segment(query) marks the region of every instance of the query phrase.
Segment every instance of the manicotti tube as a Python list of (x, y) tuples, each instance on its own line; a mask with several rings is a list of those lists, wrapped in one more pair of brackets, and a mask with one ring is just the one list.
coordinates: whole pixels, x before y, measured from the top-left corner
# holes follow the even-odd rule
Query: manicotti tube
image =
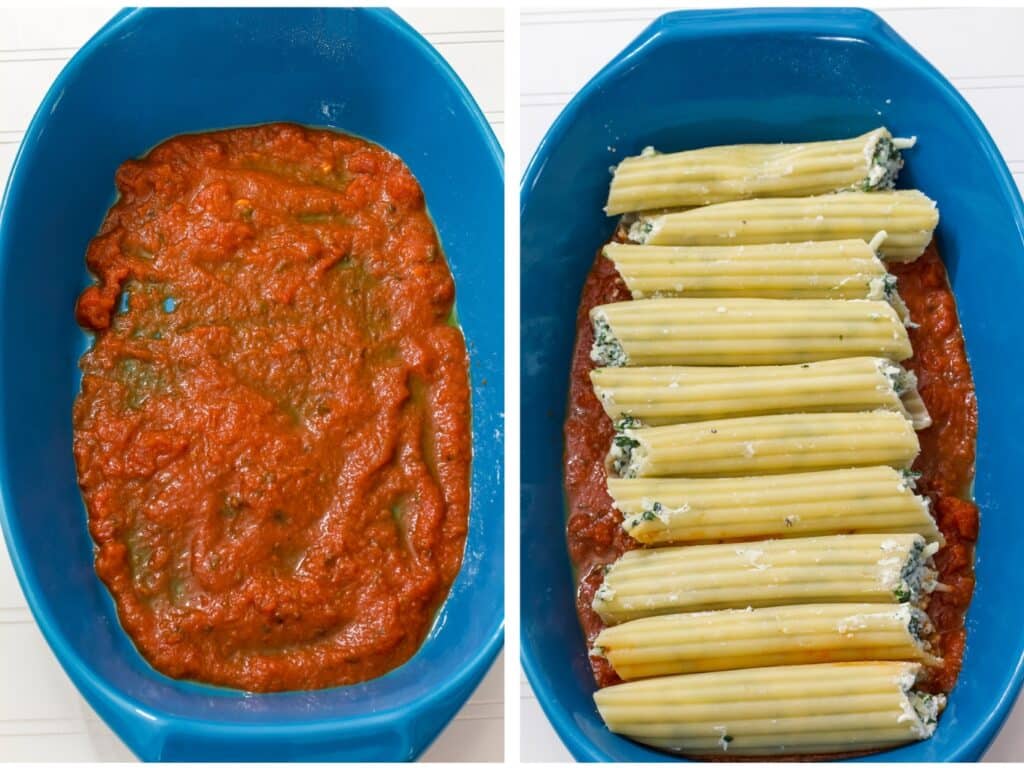
[(595, 704), (610, 730), (653, 747), (689, 755), (718, 757), (817, 754), (828, 754), (883, 749), (931, 737), (945, 703), (945, 696), (928, 694), (916, 688), (922, 665), (911, 662), (869, 661), (756, 668), (654, 678), (606, 687), (594, 693)]
[(687, 298), (635, 300), (599, 305), (589, 312), (595, 335), (590, 358), (600, 366), (649, 366), (672, 365), (714, 366), (791, 364), (857, 356), (877, 356), (899, 362), (913, 355), (905, 326), (892, 306), (885, 301), (808, 299), (800, 300), (735, 298), (729, 299)]
[(632, 242), (652, 246), (702, 246), (745, 245), (832, 240), (860, 239), (868, 241), (881, 230), (887, 234), (878, 254), (886, 261), (909, 262), (919, 257), (931, 239), (940, 217), (934, 202), (917, 190), (896, 190), (885, 192), (847, 192), (809, 197), (761, 199), (722, 203), (680, 212), (642, 216), (629, 226), (629, 238)]
[(913, 476), (884, 465), (826, 471), (731, 478), (670, 478), (608, 479), (608, 489), (616, 508), (623, 512), (623, 530), (644, 545), (706, 542), (747, 539), (816, 536), (844, 533), (918, 533), (928, 541), (943, 541), (929, 509), (929, 499), (915, 494)]
[(718, 146), (661, 155), (649, 147), (640, 155), (626, 158), (615, 168), (605, 211), (610, 215), (661, 208), (697, 206), (756, 197), (803, 196), (849, 189), (870, 190), (891, 188), (903, 164), (900, 151), (914, 145), (915, 139), (894, 139), (886, 128), (882, 127), (855, 138), (797, 144), (753, 144)]
[(810, 363), (773, 366), (684, 367), (680, 366), (595, 368), (589, 373), (594, 390), (608, 416), (615, 422), (630, 418), (632, 424), (653, 426), (701, 421), (710, 419), (801, 412), (844, 412), (882, 409), (895, 411), (910, 419), (917, 430), (930, 426), (931, 420), (919, 394), (915, 374), (888, 360), (875, 357), (856, 357)]
[(723, 544), (709, 544), (629, 550), (607, 568), (592, 607), (608, 626), (645, 617), (685, 612), (809, 603), (909, 603), (922, 606), (937, 584), (931, 558), (940, 545), (915, 534), (856, 534)]
[(843, 661), (919, 661), (933, 666), (941, 661), (931, 653), (930, 638), (935, 631), (925, 613), (912, 605), (842, 604), (811, 604), (673, 614), (639, 619), (603, 629), (595, 641), (594, 652), (606, 658), (622, 680), (732, 669)]
[[(604, 246), (603, 255), (612, 261), (635, 299), (648, 297), (812, 299), (816, 298), (885, 300), (892, 304), (905, 322), (909, 322), (906, 306), (898, 294), (896, 276), (889, 273), (870, 243), (861, 240), (835, 241), (741, 246), (644, 246), (614, 242)], [(885, 233), (879, 233), (872, 243), (884, 243)]]
[(613, 440), (605, 462), (610, 475), (624, 477), (730, 477), (881, 465), (908, 469), (919, 452), (918, 438), (910, 422), (898, 413), (879, 410), (870, 412), (811, 414), (784, 414), (726, 419), (656, 427), (619, 429)]

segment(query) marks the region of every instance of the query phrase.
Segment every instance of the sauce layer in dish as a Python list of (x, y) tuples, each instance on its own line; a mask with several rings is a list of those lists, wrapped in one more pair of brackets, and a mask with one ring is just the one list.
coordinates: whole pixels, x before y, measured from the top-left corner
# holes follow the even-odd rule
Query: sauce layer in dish
[(119, 196), (88, 249), (87, 264), (97, 280), (78, 298), (77, 319), (96, 339), (81, 361), (82, 386), (74, 408), (74, 452), (96, 552), (95, 567), (116, 601), (121, 622), (144, 656), (162, 673), (252, 691), (315, 689), (376, 678), (407, 660), (420, 645), (460, 566), (467, 529), (471, 443), (466, 348), (460, 330), (451, 323), (455, 287), (417, 181), (399, 158), (375, 144), (334, 132), (275, 124), (173, 138), (117, 170)]

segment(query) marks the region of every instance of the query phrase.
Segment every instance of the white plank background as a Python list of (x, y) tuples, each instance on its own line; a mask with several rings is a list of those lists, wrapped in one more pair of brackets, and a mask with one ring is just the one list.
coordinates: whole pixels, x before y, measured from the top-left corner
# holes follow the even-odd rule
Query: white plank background
[[(1024, 133), (1019, 129), (1024, 117), (1024, 48), (1019, 41), (1024, 24), (1024, 9), (943, 8), (888, 8), (882, 6), (873, 8), (955, 84), (988, 127), (1018, 183), (1024, 190)], [(521, 113), (520, 140), (522, 172), (544, 134), (572, 95), (652, 20), (666, 9), (649, 8), (609, 9), (594, 10), (568, 9), (522, 10), (520, 35)], [(524, 676), (521, 680), (521, 757), (524, 762), (565, 761), (572, 759), (549, 724)], [(1019, 703), (984, 760), (988, 761), (1011, 761), (1024, 759), (1024, 703)]]
[[(135, 759), (114, 734), (94, 714), (63, 673), (33, 621), (17, 583), (5, 547), (0, 550), (0, 762), (41, 761), (127, 761)], [(0, 180), (6, 180), (23, 133), (49, 85), (73, 53), (117, 11), (117, 6), (87, 9), (0, 9)], [(504, 14), (501, 9), (417, 10), (399, 12), (444, 55), (474, 95), (501, 140), (504, 122), (503, 67)], [(473, 696), (422, 758), (433, 761), (501, 761), (503, 757), (503, 657), (499, 657)]]

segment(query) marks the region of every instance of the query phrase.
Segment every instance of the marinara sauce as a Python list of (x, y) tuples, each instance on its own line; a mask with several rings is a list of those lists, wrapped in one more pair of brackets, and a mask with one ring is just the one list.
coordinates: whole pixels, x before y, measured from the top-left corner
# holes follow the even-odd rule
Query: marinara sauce
[[(951, 288), (934, 243), (913, 263), (888, 265), (898, 277), (898, 289), (918, 326), (908, 329), (915, 356), (902, 363), (917, 374), (920, 393), (934, 422), (918, 434), (922, 450), (912, 469), (921, 473), (916, 488), (932, 500), (931, 509), (946, 543), (935, 557), (940, 580), (949, 590), (932, 594), (927, 611), (937, 631), (935, 652), (943, 657), (943, 666), (933, 671), (923, 687), (935, 692), (951, 690), (959, 673), (965, 641), (964, 616), (974, 588), (973, 551), (978, 532), (978, 508), (969, 498), (974, 466), (977, 417), (973, 383)], [(615, 430), (594, 392), (588, 375), (595, 365), (589, 357), (594, 335), (589, 319), (589, 309), (601, 304), (632, 299), (629, 291), (612, 262), (599, 253), (585, 283), (578, 312), (565, 434), (565, 479), (569, 513), (567, 525), (569, 552), (578, 577), (577, 610), (590, 648), (604, 624), (590, 605), (603, 577), (603, 565), (614, 562), (624, 551), (640, 546), (621, 528), (622, 518), (608, 493), (604, 461)], [(605, 658), (589, 656), (598, 687), (622, 682)]]
[(467, 358), (463, 335), (450, 323), (455, 289), (418, 183), (399, 157), (359, 138), (285, 123), (173, 138), (116, 171), (118, 198), (87, 250), (87, 265), (97, 279), (78, 299), (77, 320), (96, 340), (81, 360), (82, 386), (74, 407), (74, 453), (95, 546), (95, 568), (116, 601), (121, 622), (145, 658), (167, 675), (256, 691), (322, 688), (372, 679), (405, 662), (419, 647), (460, 565), (467, 528), (471, 444)]

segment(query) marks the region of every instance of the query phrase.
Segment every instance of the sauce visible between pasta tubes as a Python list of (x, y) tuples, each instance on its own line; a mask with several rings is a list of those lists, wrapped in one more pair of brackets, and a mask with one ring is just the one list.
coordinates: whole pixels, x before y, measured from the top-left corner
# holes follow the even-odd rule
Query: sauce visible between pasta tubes
[[(921, 395), (935, 423), (918, 434), (922, 449), (912, 468), (922, 474), (917, 482), (919, 492), (932, 499), (931, 509), (946, 543), (935, 557), (939, 578), (947, 589), (932, 594), (927, 610), (938, 634), (937, 654), (943, 657), (943, 666), (933, 670), (923, 686), (935, 692), (951, 690), (959, 672), (965, 640), (963, 619), (973, 591), (973, 546), (978, 533), (978, 511), (968, 494), (973, 474), (977, 422), (974, 389), (955, 306), (943, 264), (933, 242), (919, 259), (908, 264), (889, 264), (890, 271), (898, 276), (898, 290), (918, 326), (909, 331), (915, 355), (903, 364), (917, 374)], [(568, 415), (565, 426), (565, 477), (569, 511), (567, 531), (570, 554), (578, 577), (577, 610), (590, 647), (604, 625), (591, 604), (603, 578), (603, 566), (612, 563), (624, 552), (640, 545), (622, 529), (622, 514), (614, 508), (607, 489), (606, 456), (616, 430), (595, 394), (588, 375), (597, 365), (590, 359), (594, 333), (588, 314), (594, 306), (630, 299), (630, 291), (610, 260), (599, 254), (585, 282), (577, 318), (576, 339), (572, 361)], [(597, 653), (589, 655), (598, 686), (603, 687), (621, 682), (607, 660)]]
[(417, 181), (399, 158), (378, 146), (344, 134), (278, 124), (173, 138), (117, 171), (119, 198), (88, 248), (87, 264), (98, 280), (80, 296), (76, 316), (96, 341), (82, 359), (83, 383), (74, 408), (74, 452), (96, 551), (96, 570), (114, 596), (121, 622), (146, 659), (167, 675), (256, 691), (312, 689), (365, 681), (400, 665), (418, 649), (460, 565), (468, 524), (470, 444), (467, 356), (462, 333), (450, 323), (455, 289)]

